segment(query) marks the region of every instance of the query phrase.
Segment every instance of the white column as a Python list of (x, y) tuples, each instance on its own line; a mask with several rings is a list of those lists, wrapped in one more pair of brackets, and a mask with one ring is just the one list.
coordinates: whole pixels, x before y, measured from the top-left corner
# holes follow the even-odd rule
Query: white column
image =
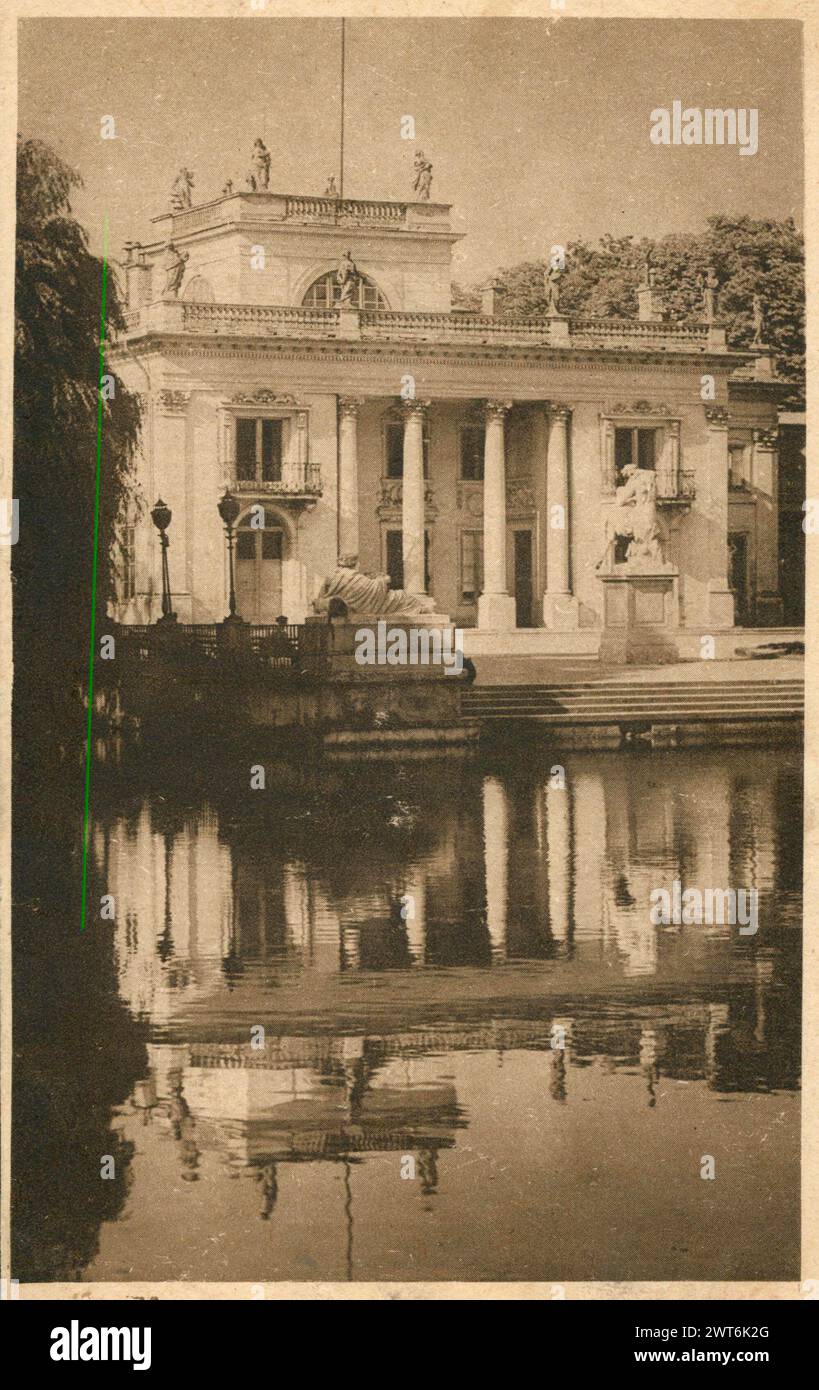
[(358, 556), (359, 544), (357, 430), (357, 412), (363, 402), (357, 398), (339, 398), (339, 521), (338, 538), (339, 556)]
[(486, 401), (485, 408), (484, 485), (484, 567), (483, 590), (478, 601), (478, 626), (484, 629), (504, 631), (515, 628), (515, 599), (508, 593), (506, 571), (506, 489), (505, 448), (505, 417), (513, 404), (509, 401)]
[(709, 546), (712, 569), (708, 584), (708, 622), (714, 629), (729, 628), (734, 625), (734, 598), (728, 583), (728, 480), (729, 462), (728, 439), (729, 416), (727, 406), (714, 405), (705, 407), (708, 430), (707, 496), (705, 502), (709, 516), (709, 528), (713, 538)]
[(425, 414), (429, 402), (407, 400), (402, 402), (404, 416), (402, 507), (403, 587), (409, 594), (425, 595), (425, 483), (423, 467), (423, 437)]
[(570, 508), (568, 452), (568, 431), (571, 412), (568, 406), (554, 403), (550, 408), (550, 425), (547, 458), (547, 515), (546, 568), (547, 580), (543, 603), (544, 626), (557, 630), (575, 630), (579, 625), (578, 603), (571, 593), (570, 576)]

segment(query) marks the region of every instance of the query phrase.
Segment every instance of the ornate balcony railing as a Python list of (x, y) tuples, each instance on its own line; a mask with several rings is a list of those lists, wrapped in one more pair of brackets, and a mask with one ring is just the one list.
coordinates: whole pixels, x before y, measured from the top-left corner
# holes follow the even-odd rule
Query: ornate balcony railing
[(674, 352), (725, 351), (724, 330), (705, 324), (631, 320), (551, 318), (512, 319), (486, 316), (476, 313), (345, 309), (274, 305), (211, 303), (167, 299), (128, 311), (124, 333), (129, 336), (152, 331), (220, 336), (330, 340), (335, 339), (399, 343), (406, 342), (548, 348), (656, 350)]
[(656, 473), (657, 485), (657, 498), (659, 503), (689, 503), (694, 500), (696, 494), (695, 481), (695, 475), (693, 470), (674, 469), (658, 469)]
[(231, 480), (230, 485), (233, 491), (240, 494), (252, 494), (283, 498), (320, 498), (323, 490), (320, 467), (318, 463), (310, 461), (282, 462), (279, 478), (263, 478), (261, 467), (257, 468), (257, 476), (251, 478), (239, 477), (239, 467), (233, 459), (227, 466)]

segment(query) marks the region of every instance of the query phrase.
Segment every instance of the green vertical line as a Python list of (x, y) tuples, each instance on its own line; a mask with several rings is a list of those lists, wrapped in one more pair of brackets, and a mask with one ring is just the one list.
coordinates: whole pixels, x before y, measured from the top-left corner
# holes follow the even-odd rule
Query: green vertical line
[(86, 756), (83, 829), (81, 910), (81, 931), (85, 930), (87, 911), (87, 876), (90, 820), (90, 799), (94, 669), (96, 628), (97, 584), (102, 441), (104, 360), (106, 319), (108, 252), (108, 222), (106, 217), (103, 224), (103, 257), (100, 328), (100, 362), (99, 371), (94, 519), (93, 536), (91, 611), (90, 622)]

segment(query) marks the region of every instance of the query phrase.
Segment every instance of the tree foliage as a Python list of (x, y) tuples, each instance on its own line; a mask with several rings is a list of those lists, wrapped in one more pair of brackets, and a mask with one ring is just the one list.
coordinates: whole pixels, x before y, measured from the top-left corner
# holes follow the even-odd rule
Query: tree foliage
[[(70, 715), (72, 686), (87, 664), (91, 606), (98, 411), (99, 407), (102, 261), (90, 252), (86, 232), (72, 216), (69, 197), (81, 178), (40, 141), (18, 139), (15, 318), (14, 441), (14, 487), (20, 510), (20, 535), (13, 551), (16, 715), (24, 719), (27, 739), (46, 731), (64, 742), (82, 731), (76, 707)], [(103, 402), (97, 614), (103, 614), (114, 584), (117, 561), (115, 535), (129, 489), (130, 463), (138, 436), (140, 405), (106, 365), (105, 372), (113, 381), (113, 396)], [(122, 326), (122, 312), (114, 276), (108, 271), (105, 339)]]
[[(700, 280), (710, 266), (714, 267), (720, 282), (718, 318), (726, 327), (729, 346), (739, 349), (749, 348), (753, 337), (752, 308), (754, 294), (761, 296), (766, 321), (766, 337), (777, 355), (779, 375), (789, 384), (788, 404), (803, 404), (805, 361), (804, 245), (792, 219), (782, 221), (713, 215), (702, 233), (672, 233), (656, 240), (606, 236), (595, 246), (579, 240), (566, 247), (566, 272), (560, 285), (560, 308), (569, 316), (632, 318), (637, 316), (637, 291), (648, 251), (656, 274), (656, 287), (668, 320), (702, 320), (703, 314)], [(500, 271), (497, 278), (507, 291), (502, 312), (509, 317), (533, 317), (545, 314), (544, 261), (526, 261)], [(477, 307), (477, 293), (459, 287), (459, 302), (468, 307)]]

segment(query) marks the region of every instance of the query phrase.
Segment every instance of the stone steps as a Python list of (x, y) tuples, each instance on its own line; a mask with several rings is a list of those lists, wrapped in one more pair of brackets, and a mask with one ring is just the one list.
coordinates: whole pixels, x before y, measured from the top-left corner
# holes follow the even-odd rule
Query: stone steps
[(468, 720), (527, 720), (556, 724), (682, 723), (691, 722), (799, 719), (803, 716), (804, 688), (801, 680), (652, 683), (615, 682), (581, 683), (574, 686), (499, 686), (474, 688), (462, 693), (462, 716)]

